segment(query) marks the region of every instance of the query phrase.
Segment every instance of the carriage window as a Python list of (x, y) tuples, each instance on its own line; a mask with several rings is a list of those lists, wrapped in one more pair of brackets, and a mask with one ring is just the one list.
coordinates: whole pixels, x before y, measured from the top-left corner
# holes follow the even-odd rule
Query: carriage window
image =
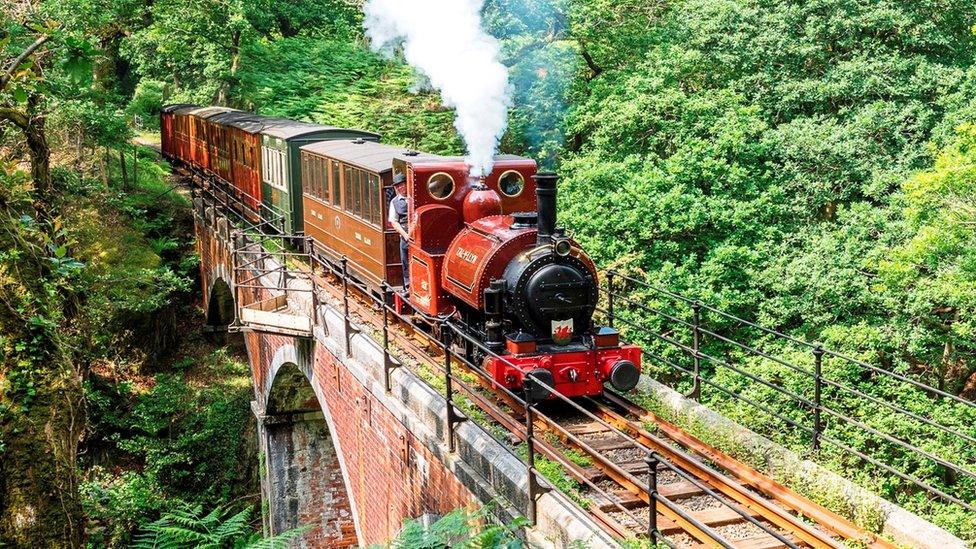
[(352, 184), (353, 188), (353, 197), (354, 203), (353, 208), (353, 212), (357, 217), (362, 217), (362, 172), (357, 169), (353, 169), (353, 180)]
[(270, 184), (275, 187), (278, 186), (278, 181), (280, 173), (280, 158), (277, 153), (277, 151), (271, 151), (271, 157), (273, 161)]
[(347, 166), (345, 167), (343, 184), (344, 198), (344, 208), (347, 212), (354, 213), (355, 203), (355, 197), (356, 175), (355, 169)]
[(285, 185), (287, 168), (287, 159), (282, 151), (276, 151), (276, 155), (278, 156), (279, 160), (279, 171), (276, 183), (279, 187), (283, 189)]
[(266, 179), (269, 184), (273, 185), (274, 171), (274, 162), (275, 158), (273, 152), (274, 151), (268, 151), (267, 158), (268, 161), (266, 166), (263, 166), (263, 170), (267, 172), (267, 176)]
[(367, 184), (367, 174), (363, 171), (359, 170), (359, 174), (360, 206), (358, 214), (360, 218), (366, 219), (368, 218), (369, 204)]
[(454, 180), (448, 173), (441, 172), (431, 176), (428, 181), (428, 191), (435, 199), (445, 199), (452, 195), (454, 191)]
[(372, 206), (370, 188), (371, 179), (369, 174), (364, 171), (361, 174), (362, 200), (363, 204), (362, 213), (362, 218), (367, 221), (371, 220), (372, 214)]
[(327, 202), (329, 197), (329, 187), (328, 174), (326, 170), (329, 162), (325, 159), (319, 158), (315, 167), (316, 172), (319, 174), (320, 182), (320, 197), (323, 202)]
[(315, 175), (315, 165), (317, 160), (314, 156), (307, 159), (307, 174), (305, 178), (307, 186), (308, 192), (312, 197), (318, 198), (318, 193), (316, 188)]
[(521, 174), (515, 171), (506, 171), (499, 179), (499, 188), (504, 195), (511, 197), (519, 196), (524, 188), (524, 179)]
[(370, 179), (369, 186), (372, 207), (371, 212), (370, 221), (376, 225), (381, 225), (382, 213), (382, 204), (380, 200), (380, 181), (378, 176), (370, 174), (369, 179)]
[(332, 196), (332, 187), (330, 179), (333, 171), (328, 168), (332, 164), (332, 160), (322, 160), (322, 202), (328, 203)]
[(332, 201), (333, 205), (338, 206), (340, 202), (341, 195), (340, 194), (341, 175), (340, 164), (335, 161), (331, 161), (332, 181)]
[(319, 160), (318, 170), (319, 174), (322, 178), (321, 189), (323, 202), (329, 202), (329, 160)]
[(315, 180), (316, 190), (316, 195), (318, 199), (324, 201), (326, 196), (326, 192), (325, 189), (326, 183), (323, 172), (324, 161), (320, 158), (315, 158), (312, 168), (314, 174), (313, 176)]

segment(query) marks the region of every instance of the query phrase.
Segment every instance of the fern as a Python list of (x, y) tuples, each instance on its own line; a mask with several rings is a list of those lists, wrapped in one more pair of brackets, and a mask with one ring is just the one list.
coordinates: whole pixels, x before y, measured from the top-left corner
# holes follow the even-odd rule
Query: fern
[(140, 533), (136, 536), (132, 545), (133, 549), (182, 549), (186, 548), (217, 549), (231, 548), (236, 549), (283, 549), (287, 547), (288, 541), (306, 532), (310, 527), (297, 528), (276, 536), (262, 539), (251, 525), (252, 509), (248, 507), (233, 514), (229, 508), (217, 507), (204, 514), (201, 506), (187, 506), (166, 513), (162, 518), (142, 527)]
[(489, 509), (486, 507), (476, 512), (469, 512), (463, 508), (457, 509), (441, 518), (427, 529), (418, 521), (407, 521), (399, 534), (389, 545), (394, 549), (438, 549), (443, 548), (484, 549), (491, 548), (520, 549), (525, 545), (515, 534), (515, 530), (524, 526), (526, 521), (520, 519), (509, 525), (486, 525)]

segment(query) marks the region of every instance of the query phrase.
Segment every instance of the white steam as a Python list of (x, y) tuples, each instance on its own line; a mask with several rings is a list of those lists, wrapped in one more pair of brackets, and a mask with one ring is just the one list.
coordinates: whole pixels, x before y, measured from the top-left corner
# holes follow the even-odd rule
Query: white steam
[(499, 43), (482, 29), (480, 13), (484, 0), (369, 0), (364, 7), (367, 34), (374, 48), (378, 50), (402, 44), (405, 59), (428, 78), (431, 85), (440, 91), (443, 103), (456, 110), (455, 125), (465, 143), (468, 153), (466, 159), (472, 176), (477, 177), (490, 173), (498, 143), (506, 129), (511, 98), (507, 69), (499, 60)]

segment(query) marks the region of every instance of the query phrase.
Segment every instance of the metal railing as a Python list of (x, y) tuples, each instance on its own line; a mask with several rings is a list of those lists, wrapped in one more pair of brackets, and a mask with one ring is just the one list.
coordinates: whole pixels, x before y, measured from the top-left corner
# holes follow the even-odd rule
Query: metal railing
[(611, 269), (605, 275), (598, 312), (630, 338), (644, 344), (645, 363), (664, 368), (657, 377), (680, 389), (687, 389), (687, 397), (701, 401), (704, 387), (713, 390), (706, 400), (713, 405), (737, 400), (761, 412), (748, 426), (794, 448), (807, 447), (811, 453), (842, 459), (856, 458), (883, 472), (889, 483), (888, 494), (905, 501), (903, 491), (922, 493), (972, 512), (976, 507), (976, 404), (902, 374), (771, 329)]
[[(658, 513), (666, 513), (698, 534), (700, 538), (723, 547), (732, 547), (732, 543), (675, 502), (659, 492), (657, 471), (660, 466), (688, 482), (757, 528), (789, 547), (796, 548), (796, 544), (773, 527), (758, 520), (747, 510), (719, 495), (714, 489), (584, 407), (532, 375), (527, 376), (524, 390), (517, 393), (499, 384), (484, 370), (463, 353), (455, 352), (455, 345), (459, 344), (514, 367), (507, 358), (491, 350), (466, 326), (453, 319), (444, 319), (421, 316), (425, 322), (419, 325), (412, 316), (398, 313), (392, 303), (393, 288), (383, 283), (381, 293), (377, 294), (348, 274), (345, 256), (337, 264), (312, 255), (313, 262), (340, 279), (343, 320), (347, 327), (345, 346), (349, 354), (351, 336), (355, 333), (349, 306), (351, 290), (355, 289), (360, 296), (367, 297), (382, 314), (383, 376), (385, 391), (392, 391), (392, 371), (404, 366), (392, 356), (389, 319), (394, 318), (420, 334), (434, 326), (439, 332), (439, 337), (428, 334), (428, 340), (440, 349), (444, 359), (439, 363), (431, 360), (430, 365), (443, 384), (443, 395), (446, 402), (444, 422), (444, 442), (449, 452), (456, 452), (456, 429), (459, 424), (470, 420), (457, 405), (458, 393), (504, 426), (525, 443), (525, 456), (520, 456), (503, 441), (494, 436), (486, 426), (475, 423), (483, 432), (495, 439), (514, 456), (524, 461), (528, 475), (527, 494), (527, 520), (536, 523), (536, 500), (541, 493), (556, 488), (536, 467), (537, 457), (541, 455), (570, 470), (576, 467), (567, 456), (535, 431), (535, 422), (543, 420), (556, 421), (538, 408), (540, 400), (554, 399), (600, 425), (628, 446), (640, 451), (648, 468), (643, 486), (649, 496), (647, 517), (641, 517), (612, 494), (585, 476), (576, 478), (577, 482), (604, 499), (607, 504), (637, 524), (646, 524), (648, 538), (671, 547), (676, 547), (658, 528)], [(524, 416), (523, 424), (517, 425), (497, 406), (457, 373), (454, 363), (463, 364), (467, 372), (520, 409)], [(573, 443), (597, 454), (585, 441), (574, 435), (568, 434)], [(670, 449), (703, 466), (708, 466), (671, 445)], [(590, 509), (595, 513), (607, 516), (597, 509)], [(617, 467), (620, 473), (632, 476)], [(627, 532), (616, 532), (623, 537)]]
[[(200, 176), (194, 173), (194, 180), (201, 184), (194, 189), (194, 198), (202, 199), (203, 211), (198, 214), (206, 220), (206, 210), (212, 208), (228, 221), (227, 234), (223, 235), (229, 244), (234, 294), (235, 318), (232, 325), (237, 328), (244, 325), (242, 311), (250, 307), (259, 307), (270, 298), (280, 301), (279, 306), (287, 309), (295, 300), (291, 298), (296, 294), (312, 294), (312, 308), (309, 315), (312, 329), (317, 323), (318, 303), (313, 281), (308, 273), (294, 266), (293, 262), (310, 263), (306, 237), (283, 234), (277, 230), (283, 217), (277, 216), (265, 218), (248, 206), (256, 199), (212, 176)], [(269, 324), (264, 329), (276, 328)]]

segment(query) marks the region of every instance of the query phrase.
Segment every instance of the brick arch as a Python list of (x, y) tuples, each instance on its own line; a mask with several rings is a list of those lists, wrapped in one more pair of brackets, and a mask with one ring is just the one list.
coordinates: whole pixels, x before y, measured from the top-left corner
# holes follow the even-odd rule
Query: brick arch
[(223, 277), (213, 278), (207, 293), (208, 297), (206, 309), (207, 312), (206, 317), (207, 324), (211, 326), (227, 326), (234, 322), (236, 315), (236, 305), (233, 290)]
[(299, 547), (343, 547), (360, 545), (363, 538), (354, 501), (348, 488), (350, 483), (340, 443), (334, 422), (311, 365), (310, 349), (286, 343), (275, 349), (258, 398), (264, 410), (263, 433), (265, 472), (262, 476), (262, 490), (266, 490), (265, 502), (270, 502), (267, 520), (270, 533), (277, 533), (302, 525), (313, 525), (312, 529), (291, 545)]

